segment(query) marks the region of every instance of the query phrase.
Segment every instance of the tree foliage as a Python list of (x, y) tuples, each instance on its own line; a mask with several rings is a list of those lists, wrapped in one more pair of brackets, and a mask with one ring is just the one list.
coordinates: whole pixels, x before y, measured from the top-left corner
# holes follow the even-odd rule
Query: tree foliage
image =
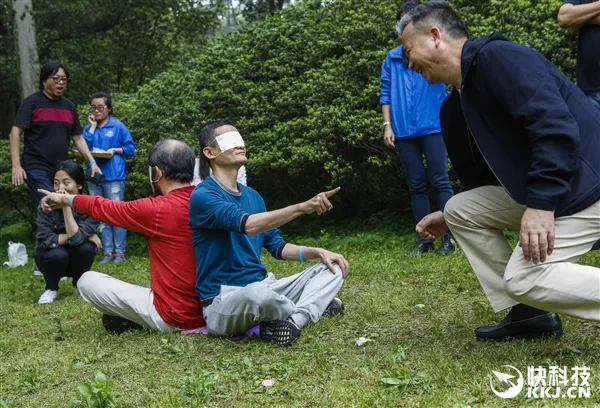
[(20, 93), (17, 56), (13, 27), (14, 21), (14, 15), (12, 6), (10, 0), (0, 0), (0, 72), (2, 76), (0, 83), (0, 139), (7, 137), (10, 131), (11, 123), (17, 109), (20, 98)]
[[(236, 33), (215, 37), (201, 46), (186, 48), (208, 25), (201, 19), (202, 30), (165, 35), (167, 29), (159, 24), (155, 29), (167, 37), (122, 38), (118, 33), (130, 24), (151, 31), (152, 23), (192, 25), (192, 16), (187, 23), (173, 21), (177, 13), (167, 6), (174, 0), (158, 0), (155, 6), (141, 10), (139, 0), (120, 2), (123, 20), (109, 27), (109, 10), (103, 18), (81, 7), (89, 1), (69, 2), (62, 0), (56, 2), (73, 9), (61, 18), (74, 24), (69, 32), (56, 25), (42, 37), (43, 55), (59, 52), (72, 58), (71, 68), (79, 64), (75, 77), (90, 83), (72, 83), (72, 89), (107, 89), (107, 84), (117, 84), (116, 74), (103, 66), (122, 62), (123, 68), (121, 86), (131, 89), (140, 77), (143, 48), (156, 43), (163, 47), (174, 37), (173, 48), (163, 51), (177, 62), (161, 64), (162, 59), (152, 56), (145, 68), (158, 73), (134, 94), (120, 93), (116, 101), (115, 114), (130, 128), (138, 146), (137, 156), (129, 164), (128, 198), (148, 194), (146, 161), (148, 149), (161, 138), (179, 138), (197, 147), (197, 132), (207, 120), (234, 119), (249, 147), (249, 183), (263, 194), (271, 207), (309, 198), (317, 191), (340, 185), (343, 215), (367, 214), (383, 208), (405, 210), (409, 204), (404, 178), (394, 152), (383, 147), (380, 108), (378, 104), (380, 66), (388, 51), (400, 43), (394, 31), (397, 1), (341, 0), (305, 0), (286, 7), (263, 20), (247, 24)], [(453, 0), (453, 4), (467, 23), (473, 37), (490, 34), (495, 28), (514, 41), (536, 48), (573, 78), (576, 45), (574, 32), (559, 28), (555, 20), (561, 0), (517, 0), (510, 2), (498, 0)], [(0, 179), (0, 194), (14, 194), (8, 176)], [(121, 40), (114, 55), (95, 55), (91, 51), (98, 49), (107, 50)], [(126, 40), (141, 45), (129, 54), (120, 48)], [(46, 19), (51, 17), (52, 0), (34, 0), (34, 5), (48, 4)], [(90, 53), (77, 56), (86, 40), (90, 42)], [(105, 6), (117, 15), (119, 7), (109, 0)], [(202, 7), (203, 13), (218, 2)], [(127, 20), (133, 14), (138, 21)], [(7, 161), (2, 173), (9, 170)]]
[[(263, 21), (250, 24), (237, 33), (217, 38), (192, 58), (163, 73), (140, 89), (136, 95), (118, 106), (122, 118), (144, 150), (161, 138), (170, 137), (184, 139), (196, 146), (196, 136), (201, 125), (208, 120), (233, 119), (246, 139), (249, 150), (249, 183), (263, 193), (272, 206), (307, 198), (316, 192), (338, 185), (342, 186), (343, 207), (347, 214), (371, 212), (384, 207), (407, 208), (408, 204), (405, 183), (394, 152), (383, 147), (380, 109), (378, 103), (380, 65), (388, 51), (399, 43), (394, 31), (397, 2), (389, 0), (377, 2), (366, 0), (307, 1), (286, 8)], [(470, 26), (473, 36), (488, 35), (496, 28), (515, 41), (538, 49), (568, 74), (573, 75), (575, 46), (572, 35), (556, 26), (556, 16), (561, 0), (520, 0), (508, 3), (498, 0), (456, 0), (454, 4)], [(145, 156), (142, 149), (131, 167), (140, 174), (145, 174)], [(145, 184), (133, 185), (135, 194), (146, 190)]]
[(38, 35), (40, 61), (59, 60), (67, 64), (71, 72), (70, 97), (77, 103), (87, 102), (88, 95), (96, 91), (132, 92), (147, 79), (169, 68), (174, 61), (188, 54), (196, 52), (205, 44), (208, 33), (218, 25), (217, 14), (221, 2), (206, 2), (194, 0), (108, 0), (101, 2), (89, 0), (33, 0), (34, 12)]
[(239, 3), (242, 8), (242, 14), (247, 21), (254, 21), (261, 20), (274, 13), (281, 11), (283, 7), (291, 3), (291, 0), (240, 0)]

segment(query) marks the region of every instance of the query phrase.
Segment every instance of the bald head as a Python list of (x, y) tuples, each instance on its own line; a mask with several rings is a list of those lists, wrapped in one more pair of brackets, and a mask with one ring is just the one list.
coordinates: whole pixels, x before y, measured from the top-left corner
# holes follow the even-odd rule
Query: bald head
[(182, 141), (173, 139), (164, 139), (155, 144), (151, 149), (148, 156), (148, 163), (150, 167), (157, 167), (163, 172), (166, 179), (173, 182), (191, 183), (193, 179), (194, 168), (195, 164), (195, 155), (193, 149), (186, 143)]

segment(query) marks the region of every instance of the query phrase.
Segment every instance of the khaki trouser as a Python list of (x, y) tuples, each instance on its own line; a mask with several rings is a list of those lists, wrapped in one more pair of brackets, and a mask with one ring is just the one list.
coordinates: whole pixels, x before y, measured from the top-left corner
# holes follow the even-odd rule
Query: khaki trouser
[(127, 283), (102, 273), (90, 271), (83, 274), (78, 283), (78, 288), (83, 299), (105, 314), (124, 318), (150, 329), (164, 332), (178, 330), (165, 322), (158, 313), (153, 303), (153, 293), (151, 289)]
[(450, 229), (466, 256), (479, 280), (493, 308), (497, 312), (521, 303), (545, 310), (600, 322), (600, 268), (576, 264), (581, 256), (588, 252), (600, 237), (600, 201), (573, 215), (560, 217), (555, 220), (555, 249), (545, 262), (538, 265), (525, 261), (522, 250), (518, 245), (513, 251), (503, 234), (503, 229), (520, 230), (521, 219), (526, 207), (515, 202), (501, 186), (484, 186), (454, 196), (446, 205), (444, 216)]

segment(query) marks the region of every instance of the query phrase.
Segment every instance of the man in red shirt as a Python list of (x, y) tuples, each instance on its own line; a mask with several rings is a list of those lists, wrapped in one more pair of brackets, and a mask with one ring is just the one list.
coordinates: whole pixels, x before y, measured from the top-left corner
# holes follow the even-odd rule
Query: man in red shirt
[(90, 271), (83, 274), (78, 283), (82, 298), (102, 312), (104, 326), (110, 333), (143, 328), (165, 331), (197, 329), (205, 325), (200, 302), (195, 290), (196, 272), (191, 230), (189, 222), (189, 199), (194, 188), (191, 184), (195, 165), (195, 153), (185, 142), (174, 140), (161, 140), (150, 150), (148, 159), (150, 180), (155, 197), (139, 199), (131, 202), (118, 202), (95, 196), (58, 194), (40, 190), (45, 196), (41, 203), (45, 210), (70, 205), (74, 210), (103, 222), (143, 234), (146, 238), (150, 261), (150, 289), (124, 282), (102, 273)]

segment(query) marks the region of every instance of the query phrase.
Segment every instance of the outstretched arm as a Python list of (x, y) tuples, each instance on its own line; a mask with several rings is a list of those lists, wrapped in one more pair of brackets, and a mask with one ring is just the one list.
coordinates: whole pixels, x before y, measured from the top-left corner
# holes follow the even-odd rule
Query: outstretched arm
[(586, 24), (596, 24), (600, 25), (600, 1), (596, 1), (592, 3), (576, 5), (567, 3), (560, 8), (557, 20), (560, 27), (565, 28), (578, 28)]
[(320, 215), (332, 209), (333, 206), (328, 199), (340, 191), (340, 187), (337, 188), (329, 191), (320, 193), (311, 199), (305, 202), (293, 205), (277, 210), (264, 212), (250, 215), (247, 219), (245, 225), (245, 233), (251, 236), (277, 228), (289, 222), (302, 215), (316, 212)]
[(123, 202), (115, 201), (96, 196), (62, 194), (49, 192), (41, 189), (39, 191), (46, 195), (42, 200), (40, 204), (45, 211), (49, 211), (71, 205), (76, 211), (89, 216), (99, 221), (140, 233), (147, 236), (152, 236), (156, 233), (158, 228), (155, 221), (156, 217), (156, 210), (154, 207), (154, 200), (151, 198), (144, 198), (128, 202)]

